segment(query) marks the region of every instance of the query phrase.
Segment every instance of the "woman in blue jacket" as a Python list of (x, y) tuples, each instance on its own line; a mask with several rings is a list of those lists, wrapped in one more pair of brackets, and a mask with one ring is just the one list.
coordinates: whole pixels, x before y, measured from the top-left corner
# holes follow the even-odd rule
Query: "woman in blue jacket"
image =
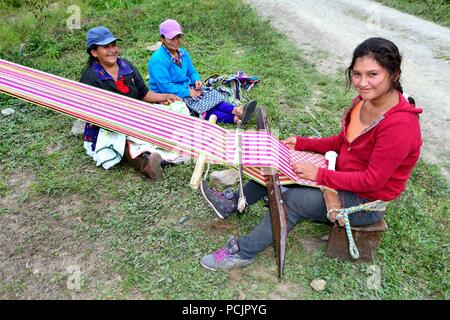
[(224, 101), (224, 97), (216, 90), (212, 88), (203, 86), (201, 79), (193, 64), (189, 54), (186, 49), (180, 48), (181, 39), (183, 34), (180, 25), (176, 20), (169, 19), (160, 24), (160, 32), (162, 45), (152, 56), (148, 62), (149, 78), (149, 86), (150, 90), (160, 93), (172, 93), (182, 98), (192, 113), (200, 115), (207, 120), (213, 114), (217, 116), (217, 122), (222, 123), (237, 123), (238, 120), (242, 120), (243, 124), (248, 122), (256, 106), (256, 101), (251, 101), (242, 107), (237, 107)]

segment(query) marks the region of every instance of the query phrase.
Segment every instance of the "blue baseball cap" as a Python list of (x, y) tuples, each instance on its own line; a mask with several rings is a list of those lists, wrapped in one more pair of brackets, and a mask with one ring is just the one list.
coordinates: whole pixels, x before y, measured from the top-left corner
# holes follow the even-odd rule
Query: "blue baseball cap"
[(112, 42), (117, 40), (121, 40), (120, 38), (116, 38), (108, 28), (101, 26), (90, 29), (87, 33), (86, 36), (86, 40), (87, 48), (89, 48), (94, 45), (106, 45)]

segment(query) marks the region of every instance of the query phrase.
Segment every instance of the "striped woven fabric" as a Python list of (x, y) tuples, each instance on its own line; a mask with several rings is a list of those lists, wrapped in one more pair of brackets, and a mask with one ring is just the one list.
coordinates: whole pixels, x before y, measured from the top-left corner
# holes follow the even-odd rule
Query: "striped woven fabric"
[[(97, 125), (101, 127), (135, 137), (181, 154), (197, 158), (199, 153), (206, 152), (209, 162), (235, 165), (235, 143), (236, 133), (232, 130), (226, 130), (221, 127), (198, 118), (178, 114), (170, 111), (156, 104), (151, 104), (40, 71), (0, 59), (0, 92), (13, 96), (18, 98), (68, 115)], [(248, 131), (242, 133), (242, 163), (244, 167), (244, 172), (252, 179), (264, 184), (264, 177), (261, 168), (272, 168), (279, 171), (280, 181), (283, 185), (295, 183), (305, 185), (318, 186), (312, 181), (299, 179), (292, 170), (290, 164), (297, 161), (306, 161), (311, 162), (321, 167), (326, 167), (326, 161), (322, 155), (290, 150), (280, 143), (277, 139), (267, 132)]]

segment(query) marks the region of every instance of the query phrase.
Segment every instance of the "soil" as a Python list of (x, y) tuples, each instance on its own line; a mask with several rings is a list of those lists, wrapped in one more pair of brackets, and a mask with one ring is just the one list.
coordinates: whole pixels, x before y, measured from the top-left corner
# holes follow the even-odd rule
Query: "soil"
[(290, 38), (302, 51), (310, 62), (317, 66), (319, 71), (328, 74), (340, 72), (344, 78), (343, 70), (350, 64), (353, 50), (360, 43), (370, 37), (384, 37), (396, 43), (403, 56), (403, 60), (401, 82), (406, 93), (414, 97), (417, 106), (424, 109), (421, 119), (423, 146), (421, 157), (427, 162), (440, 165), (442, 173), (449, 179), (450, 157), (450, 110), (448, 100), (450, 89), (450, 29), (382, 5), (374, 1), (364, 0), (286, 0), (282, 1), (262, 0), (246, 0), (261, 16), (268, 19), (276, 29)]
[(0, 198), (0, 208), (5, 209), (0, 214), (0, 224), (3, 228), (0, 234), (0, 295), (1, 299), (91, 299), (95, 297), (108, 294), (113, 291), (118, 276), (104, 268), (105, 262), (101, 259), (105, 254), (104, 244), (100, 242), (83, 240), (76, 236), (75, 231), (83, 222), (72, 209), (83, 207), (83, 200), (77, 196), (70, 196), (64, 199), (44, 197), (37, 200), (31, 199), (28, 195), (34, 176), (29, 172), (19, 170), (5, 183), (13, 189), (5, 196)]

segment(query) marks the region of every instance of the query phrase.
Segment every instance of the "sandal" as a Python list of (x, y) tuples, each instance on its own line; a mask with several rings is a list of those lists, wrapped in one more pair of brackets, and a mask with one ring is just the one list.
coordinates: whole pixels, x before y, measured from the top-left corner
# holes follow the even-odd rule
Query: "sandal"
[(245, 104), (243, 108), (242, 123), (244, 125), (248, 123), (254, 113), (257, 103), (255, 100), (251, 100)]

